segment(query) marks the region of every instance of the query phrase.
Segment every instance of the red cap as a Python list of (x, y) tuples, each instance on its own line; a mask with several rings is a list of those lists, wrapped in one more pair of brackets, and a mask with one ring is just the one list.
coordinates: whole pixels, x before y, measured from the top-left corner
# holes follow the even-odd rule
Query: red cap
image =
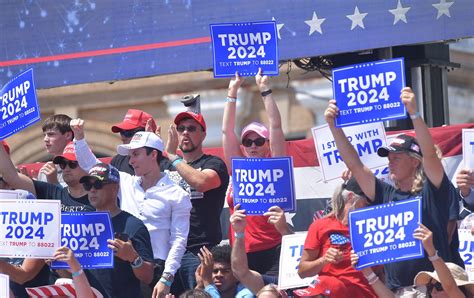
[(350, 294), (345, 284), (336, 277), (328, 276), (318, 276), (307, 288), (293, 291), (294, 295), (298, 297), (307, 297), (319, 295), (324, 295), (325, 297), (338, 298), (343, 298), (350, 297)]
[(74, 144), (73, 142), (69, 142), (66, 146), (64, 150), (62, 155), (57, 155), (59, 156), (54, 157), (53, 162), (54, 164), (58, 164), (59, 163), (64, 159), (71, 161), (77, 161)]
[(132, 130), (136, 129), (140, 127), (145, 128), (147, 121), (151, 118), (154, 123), (153, 117), (149, 114), (143, 111), (134, 109), (129, 109), (125, 116), (123, 121), (120, 123), (116, 124), (111, 128), (112, 132), (117, 133), (124, 130)]
[(180, 122), (185, 119), (192, 119), (199, 123), (205, 132), (206, 130), (206, 124), (202, 114), (194, 113), (195, 112), (185, 111), (187, 112), (182, 112), (177, 115), (174, 120), (175, 125), (179, 125)]
[(4, 140), (2, 140), (0, 141), (4, 148), (8, 155), (9, 153), (10, 155), (10, 148), (6, 141)]

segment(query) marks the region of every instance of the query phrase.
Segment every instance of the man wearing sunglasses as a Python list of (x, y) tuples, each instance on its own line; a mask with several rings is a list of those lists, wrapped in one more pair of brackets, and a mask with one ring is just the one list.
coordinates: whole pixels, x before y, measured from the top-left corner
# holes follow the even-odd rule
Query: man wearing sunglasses
[(82, 186), (79, 181), (81, 177), (88, 173), (79, 167), (77, 161), (73, 143), (71, 141), (64, 149), (62, 155), (58, 155), (53, 159), (53, 163), (61, 168), (63, 172), (63, 179), (67, 186), (64, 188), (56, 184), (35, 180), (18, 172), (6, 152), (2, 145), (0, 148), (0, 172), (3, 176), (3, 180), (9, 184), (13, 189), (22, 189), (30, 192), (39, 199), (53, 199), (61, 201), (61, 208), (63, 212), (93, 211), (94, 209), (89, 203), (87, 193)]
[[(109, 269), (87, 270), (86, 274), (91, 285), (101, 291), (105, 296), (112, 297), (141, 297), (140, 281), (147, 283), (151, 283), (153, 272), (153, 256), (150, 235), (146, 227), (142, 221), (131, 214), (122, 210), (117, 204), (117, 199), (121, 185), (121, 181), (119, 172), (115, 167), (102, 163), (98, 163), (89, 170), (89, 174), (81, 178), (80, 181), (88, 194), (91, 205), (95, 207), (97, 211), (109, 212), (113, 229), (116, 235), (121, 235), (122, 239), (118, 237), (108, 240), (108, 247), (114, 251), (114, 269)], [(128, 235), (127, 239), (122, 235)]]
[[(161, 172), (159, 161), (164, 147), (162, 140), (154, 132), (137, 132), (129, 143), (117, 146), (118, 154), (130, 156), (130, 164), (134, 168), (136, 175), (131, 175), (120, 171), (120, 191), (119, 196), (121, 209), (130, 213), (144, 222), (149, 231), (152, 242), (155, 269), (150, 286), (154, 288), (152, 297), (160, 297), (168, 294), (176, 272), (180, 265), (181, 259), (184, 253), (189, 229), (189, 221), (191, 206), (189, 195), (172, 181), (166, 173)], [(80, 119), (72, 119), (71, 126), (75, 134), (75, 144), (78, 154), (79, 165), (86, 169), (91, 168), (98, 161), (90, 150), (84, 137), (84, 121)]]
[[(148, 121), (150, 121), (151, 130), (156, 131), (156, 123), (151, 115), (141, 110), (133, 109), (129, 109), (126, 114), (122, 122), (113, 125), (111, 129), (113, 133), (119, 133), (123, 144), (129, 144), (133, 136), (136, 132), (145, 131), (146, 126)], [(116, 154), (112, 159), (110, 164), (117, 168), (121, 172), (125, 172), (131, 175), (135, 175), (135, 172), (133, 168), (130, 164), (130, 158), (128, 155), (124, 155)], [(160, 159), (160, 167), (162, 170), (170, 168), (170, 163), (168, 159), (162, 156)]]
[[(168, 157), (172, 163), (173, 169), (168, 173), (171, 179), (189, 193), (192, 205), (189, 236), (188, 237), (186, 251), (181, 262), (181, 266), (176, 275), (172, 290), (173, 294), (178, 295), (188, 289), (195, 288), (195, 272), (200, 263), (197, 253), (204, 246), (211, 248), (220, 243), (222, 236), (220, 221), (220, 215), (222, 210), (229, 177), (226, 165), (223, 160), (216, 156), (204, 154), (202, 146), (206, 135), (206, 124), (203, 117), (199, 112), (199, 106), (189, 106), (188, 111), (179, 113), (174, 120), (175, 125), (170, 126), (168, 133), (168, 140), (166, 148)], [(177, 154), (177, 148), (181, 149), (182, 157)]]

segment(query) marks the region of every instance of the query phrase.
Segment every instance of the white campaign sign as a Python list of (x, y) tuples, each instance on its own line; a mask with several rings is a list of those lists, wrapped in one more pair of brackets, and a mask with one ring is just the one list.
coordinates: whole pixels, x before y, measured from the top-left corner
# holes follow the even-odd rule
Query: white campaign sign
[[(352, 126), (343, 128), (348, 139), (354, 147), (360, 157), (362, 163), (370, 169), (378, 168), (387, 164), (387, 159), (377, 156), (377, 149), (382, 146), (386, 146), (387, 142), (386, 137), (385, 130), (382, 122)], [(327, 181), (339, 178), (346, 167), (340, 156), (333, 137), (328, 125), (327, 124), (312, 128), (313, 139), (314, 139), (317, 155), (322, 172), (324, 181)]]
[(463, 151), (464, 167), (471, 169), (474, 169), (474, 129), (463, 129), (462, 132), (463, 147)]
[(8, 298), (10, 297), (9, 284), (9, 276), (4, 274), (0, 274), (0, 298)]
[(61, 204), (59, 200), (5, 200), (0, 200), (0, 257), (43, 258), (51, 258), (56, 250), (60, 246)]
[(468, 274), (470, 281), (474, 281), (474, 237), (471, 233), (471, 229), (462, 229), (462, 227), (458, 229), (459, 241), (459, 250), (461, 257), (463, 260), (465, 265), (465, 269)]
[(315, 278), (308, 278), (302, 279), (298, 276), (297, 271), (302, 253), (304, 248), (304, 243), (306, 238), (307, 232), (286, 235), (282, 237), (281, 249), (279, 265), (279, 278), (278, 282), (279, 288), (283, 289), (287, 289), (301, 287), (306, 287)]

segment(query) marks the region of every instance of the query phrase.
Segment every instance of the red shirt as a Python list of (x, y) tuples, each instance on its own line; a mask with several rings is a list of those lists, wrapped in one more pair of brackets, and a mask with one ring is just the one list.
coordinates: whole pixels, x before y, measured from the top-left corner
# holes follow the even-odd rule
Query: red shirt
[(332, 216), (329, 216), (315, 221), (310, 225), (304, 247), (305, 250), (319, 250), (318, 258), (322, 257), (330, 247), (335, 247), (340, 249), (343, 253), (343, 260), (335, 265), (331, 263), (324, 266), (318, 275), (322, 276), (324, 275), (338, 277), (352, 293), (351, 298), (362, 298), (377, 297), (371, 286), (368, 283), (362, 272), (357, 270), (351, 266), (350, 256), (350, 252), (352, 248), (350, 241), (350, 236), (348, 227)]
[[(245, 248), (247, 253), (266, 250), (274, 247), (281, 243), (281, 234), (276, 229), (274, 225), (268, 223), (268, 217), (264, 216), (253, 216), (246, 216), (246, 220), (247, 222), (245, 230)], [(233, 201), (233, 194), (232, 183), (229, 183), (229, 185), (226, 196), (227, 202), (232, 216), (234, 208)], [(234, 232), (231, 225), (229, 227), (229, 238), (232, 245), (234, 238)]]

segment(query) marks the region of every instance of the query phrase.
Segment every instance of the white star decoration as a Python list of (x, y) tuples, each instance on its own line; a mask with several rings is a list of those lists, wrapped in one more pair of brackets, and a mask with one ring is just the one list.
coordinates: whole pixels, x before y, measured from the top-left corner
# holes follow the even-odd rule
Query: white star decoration
[(449, 8), (454, 4), (454, 0), (453, 2), (446, 2), (446, 0), (440, 0), (440, 3), (436, 4), (432, 4), (437, 10), (437, 19), (438, 19), (443, 15), (447, 15), (445, 16), (451, 17), (450, 15)]
[[(284, 25), (284, 23), (280, 23), (279, 25), (278, 23), (276, 24), (277, 30), (278, 39), (281, 39), (280, 32), (280, 31)], [(277, 21), (276, 20), (273, 16), (272, 19), (273, 21)]]
[(400, 20), (404, 22), (405, 23), (407, 23), (406, 14), (410, 8), (411, 7), (402, 7), (400, 0), (399, 0), (396, 8), (388, 11), (394, 15), (394, 21), (393, 25), (397, 24)]
[(325, 18), (318, 19), (318, 17), (315, 11), (313, 11), (313, 16), (311, 20), (305, 20), (305, 22), (310, 28), (309, 35), (311, 35), (316, 31), (322, 34), (321, 24), (325, 21)]
[(365, 29), (364, 22), (363, 24), (363, 20), (367, 15), (369, 13), (360, 13), (358, 8), (356, 5), (354, 12), (354, 14), (350, 15), (346, 15), (346, 17), (350, 19), (352, 23), (351, 26), (351, 30), (352, 30), (358, 26), (364, 29)]

